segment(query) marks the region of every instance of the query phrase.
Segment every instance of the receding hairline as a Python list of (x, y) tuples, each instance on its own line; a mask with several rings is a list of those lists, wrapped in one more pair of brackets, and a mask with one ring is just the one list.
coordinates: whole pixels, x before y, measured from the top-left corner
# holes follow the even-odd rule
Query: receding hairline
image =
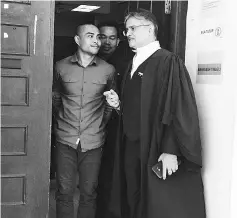
[(150, 12), (146, 10), (142, 9), (140, 10), (142, 11), (136, 11), (130, 12), (125, 16), (124, 21), (124, 23), (125, 27), (127, 22), (130, 18), (134, 18), (141, 21), (148, 22), (154, 27), (154, 34), (157, 39), (158, 29), (158, 23), (156, 17)]
[(133, 14), (130, 14), (126, 16), (124, 22), (125, 26), (126, 24), (126, 23), (130, 18), (134, 18), (138, 20), (140, 20), (154, 24), (153, 23), (153, 22), (145, 17), (141, 15), (137, 14), (131, 15)]

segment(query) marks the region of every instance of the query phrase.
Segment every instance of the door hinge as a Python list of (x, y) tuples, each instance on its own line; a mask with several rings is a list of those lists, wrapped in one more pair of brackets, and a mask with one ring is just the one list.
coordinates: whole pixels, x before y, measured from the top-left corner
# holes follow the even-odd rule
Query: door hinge
[(171, 12), (171, 0), (165, 0), (165, 14), (170, 14)]

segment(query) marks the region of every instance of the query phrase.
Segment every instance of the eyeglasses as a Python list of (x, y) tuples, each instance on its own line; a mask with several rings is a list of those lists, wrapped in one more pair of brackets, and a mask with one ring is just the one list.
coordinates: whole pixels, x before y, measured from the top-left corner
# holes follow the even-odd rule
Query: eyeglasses
[(136, 31), (135, 30), (139, 27), (144, 26), (150, 26), (150, 24), (146, 24), (148, 25), (143, 25), (131, 26), (127, 28), (123, 31), (123, 35), (126, 36), (127, 36), (128, 31), (130, 30), (132, 33)]

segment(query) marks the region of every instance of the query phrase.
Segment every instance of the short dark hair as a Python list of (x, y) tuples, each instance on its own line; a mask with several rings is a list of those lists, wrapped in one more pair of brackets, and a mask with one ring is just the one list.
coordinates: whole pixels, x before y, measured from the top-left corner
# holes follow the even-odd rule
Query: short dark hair
[(108, 22), (103, 22), (101, 23), (97, 26), (99, 29), (103, 27), (114, 27), (116, 29), (117, 33), (117, 37), (119, 38), (119, 30), (118, 23), (115, 21), (106, 21)]
[(151, 22), (154, 26), (154, 34), (156, 38), (158, 34), (158, 25), (157, 20), (154, 14), (149, 11), (142, 8), (140, 8), (135, 11), (128, 12), (125, 16), (124, 23), (125, 25), (127, 21), (127, 20), (132, 17), (136, 17), (134, 18), (140, 17), (144, 18), (146, 20)]
[(88, 25), (90, 25), (97, 26), (92, 22), (84, 22), (86, 23), (82, 23), (78, 25), (75, 31), (75, 34), (78, 35), (78, 34), (81, 30), (81, 27)]

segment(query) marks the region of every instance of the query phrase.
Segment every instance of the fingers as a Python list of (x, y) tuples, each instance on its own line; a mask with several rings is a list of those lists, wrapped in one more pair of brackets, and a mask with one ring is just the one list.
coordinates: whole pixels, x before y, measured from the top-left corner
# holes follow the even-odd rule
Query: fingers
[(167, 176), (167, 173), (169, 176), (176, 172), (175, 167), (171, 166), (165, 162), (163, 161), (162, 160), (163, 166), (163, 179), (165, 180)]
[(117, 101), (112, 100), (108, 98), (106, 98), (106, 99), (108, 103), (111, 107), (115, 108), (119, 106), (119, 102)]
[(169, 176), (176, 172), (178, 169), (178, 164), (177, 157), (174, 155), (163, 153), (163, 155), (162, 153), (158, 159), (158, 163), (160, 161), (162, 161), (163, 170), (162, 174), (163, 172), (163, 179), (165, 180), (167, 177), (168, 174)]
[(159, 159), (158, 157), (158, 162), (161, 161), (162, 161), (163, 157), (162, 159), (163, 155), (164, 154), (160, 155)]
[(112, 90), (106, 91), (102, 94), (106, 97), (106, 100), (110, 106), (115, 108), (119, 106), (119, 99), (117, 93), (115, 91), (111, 89)]
[(107, 98), (111, 98), (110, 99), (118, 101), (119, 98), (118, 97), (117, 93), (113, 90), (111, 89), (110, 91), (106, 91), (102, 94)]
[(112, 89), (110, 89), (111, 96), (112, 95), (117, 95), (117, 93)]
[(165, 180), (167, 176), (167, 174), (170, 176), (177, 171), (176, 168), (176, 166), (170, 166), (164, 162), (162, 160), (163, 166), (163, 179)]
[(175, 169), (176, 172), (178, 169), (178, 164), (176, 164)]
[(107, 97), (110, 93), (110, 91), (106, 91), (102, 94)]
[(164, 161), (162, 161), (163, 169), (163, 180), (165, 180), (166, 179), (167, 167)]
[(112, 89), (108, 90), (110, 91), (105, 91), (103, 94), (106, 96), (110, 95), (117, 96), (118, 96), (116, 92)]

